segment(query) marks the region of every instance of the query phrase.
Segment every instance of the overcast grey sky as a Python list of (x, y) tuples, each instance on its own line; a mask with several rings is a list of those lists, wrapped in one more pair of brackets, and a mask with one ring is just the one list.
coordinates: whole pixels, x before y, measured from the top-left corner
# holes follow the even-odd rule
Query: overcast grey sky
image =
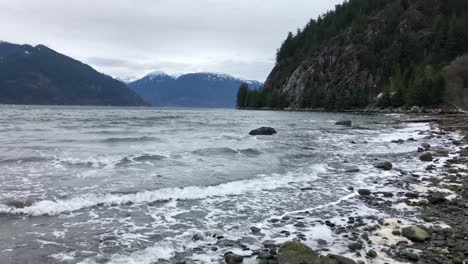
[(0, 40), (23, 44), (44, 44), (57, 51), (87, 63), (104, 73), (117, 77), (140, 77), (152, 71), (164, 71), (171, 74), (203, 71), (222, 72), (249, 79), (264, 81), (273, 66), (276, 50), (285, 38), (288, 32), (304, 26), (309, 20), (331, 9), (344, 0), (0, 0)]

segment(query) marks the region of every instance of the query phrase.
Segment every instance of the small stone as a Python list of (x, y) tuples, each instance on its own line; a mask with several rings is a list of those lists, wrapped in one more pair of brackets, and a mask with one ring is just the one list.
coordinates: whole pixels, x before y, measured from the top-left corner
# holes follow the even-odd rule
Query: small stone
[(352, 243), (348, 245), (348, 248), (353, 251), (361, 250), (363, 248), (363, 244), (359, 242), (354, 242), (356, 243)]
[(421, 161), (428, 162), (432, 161), (433, 159), (432, 154), (428, 152), (427, 152), (423, 154), (419, 157)]
[(421, 146), (425, 149), (427, 150), (431, 148), (431, 145), (427, 143), (422, 143)]
[(369, 196), (371, 193), (371, 191), (367, 189), (362, 189), (358, 190), (358, 193), (362, 196)]
[(255, 234), (260, 232), (261, 230), (261, 229), (254, 226), (250, 227), (251, 232)]
[(377, 252), (374, 250), (370, 250), (367, 252), (367, 256), (369, 256), (371, 258), (376, 258), (377, 256)]
[(192, 241), (199, 241), (204, 239), (203, 235), (199, 234), (196, 234), (192, 236)]
[(322, 239), (318, 239), (317, 242), (319, 246), (326, 246), (328, 243), (326, 240)]

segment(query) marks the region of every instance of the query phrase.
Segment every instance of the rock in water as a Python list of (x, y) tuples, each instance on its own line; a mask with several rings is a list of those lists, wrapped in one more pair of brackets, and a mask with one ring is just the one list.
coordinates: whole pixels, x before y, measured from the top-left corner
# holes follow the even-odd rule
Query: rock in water
[(320, 264), (320, 258), (318, 254), (313, 250), (309, 247), (297, 241), (287, 241), (279, 248), (277, 258), (279, 264)]
[(465, 148), (461, 150), (460, 156), (463, 157), (468, 157), (468, 148)]
[(261, 230), (261, 229), (254, 226), (250, 227), (251, 232), (255, 234), (260, 232)]
[(244, 257), (233, 253), (231, 252), (227, 252), (226, 254), (225, 252), (224, 259), (226, 264), (236, 264), (243, 263), (243, 261)]
[(427, 143), (422, 143), (421, 146), (425, 149), (427, 150), (431, 148), (431, 145)]
[(420, 156), (420, 160), (425, 162), (429, 162), (433, 160), (432, 154), (428, 152), (424, 153), (424, 154)]
[(415, 225), (404, 228), (403, 227), (402, 234), (403, 236), (414, 242), (423, 242), (429, 239), (430, 237), (429, 233), (425, 230), (417, 226), (413, 226)]
[(263, 127), (250, 131), (249, 135), (272, 135), (277, 133), (275, 129), (270, 127)]
[(388, 162), (381, 162), (383, 163), (379, 163), (375, 165), (375, 167), (383, 170), (388, 170), (386, 171), (392, 170), (393, 166), (392, 163)]
[(334, 124), (337, 125), (348, 126), (348, 127), (352, 126), (352, 121), (348, 120), (344, 120), (342, 121), (338, 121)]
[(357, 191), (359, 192), (358, 193), (362, 196), (367, 196), (371, 195), (371, 191), (367, 189), (361, 189)]

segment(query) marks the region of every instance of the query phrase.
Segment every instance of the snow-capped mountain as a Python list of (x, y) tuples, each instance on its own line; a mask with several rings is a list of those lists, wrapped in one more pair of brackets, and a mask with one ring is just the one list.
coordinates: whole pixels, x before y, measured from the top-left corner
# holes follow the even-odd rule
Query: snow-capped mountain
[(237, 91), (241, 83), (248, 83), (252, 89), (257, 89), (262, 85), (259, 81), (245, 80), (221, 73), (211, 73), (207, 72), (184, 74), (179, 76), (169, 75), (163, 72), (153, 72), (139, 80), (129, 83), (128, 86), (140, 95), (148, 102), (156, 106), (191, 107), (208, 107), (231, 108), (235, 107)]

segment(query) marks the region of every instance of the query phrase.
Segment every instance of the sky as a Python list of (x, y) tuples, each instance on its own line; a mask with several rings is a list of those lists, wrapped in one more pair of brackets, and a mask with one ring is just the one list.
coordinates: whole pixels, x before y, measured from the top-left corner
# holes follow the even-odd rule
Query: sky
[(100, 0), (0, 0), (0, 40), (14, 43), (35, 45), (43, 44), (57, 51), (86, 63), (103, 73), (122, 79), (142, 77), (150, 72), (161, 71), (171, 74), (179, 74), (193, 72), (214, 72), (225, 73), (246, 79), (264, 81), (275, 64), (275, 54), (289, 31), (295, 32), (297, 28), (301, 28), (311, 19), (332, 9), (344, 0)]

